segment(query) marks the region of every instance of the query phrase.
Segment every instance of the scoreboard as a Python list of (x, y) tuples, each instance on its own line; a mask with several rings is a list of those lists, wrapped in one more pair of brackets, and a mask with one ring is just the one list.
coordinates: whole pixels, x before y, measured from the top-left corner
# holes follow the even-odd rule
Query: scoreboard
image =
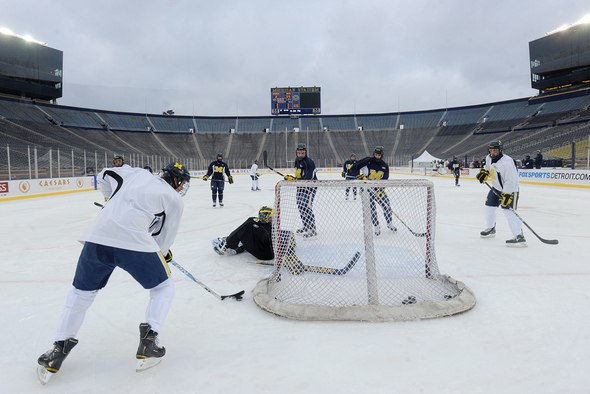
[(277, 88), (271, 88), (271, 112), (273, 115), (288, 114), (321, 114), (321, 87), (295, 87)]

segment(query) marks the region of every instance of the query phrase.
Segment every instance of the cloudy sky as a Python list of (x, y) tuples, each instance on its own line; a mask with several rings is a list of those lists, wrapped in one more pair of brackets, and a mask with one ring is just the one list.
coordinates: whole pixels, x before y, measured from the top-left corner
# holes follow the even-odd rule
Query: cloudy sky
[(530, 87), (528, 43), (562, 25), (572, 23), (590, 13), (589, 1), (521, 0), (476, 1), (472, 0), (425, 1), (365, 0), (241, 0), (106, 0), (96, 1), (74, 0), (0, 0), (0, 26), (23, 36), (27, 34), (64, 53), (63, 95), (58, 104), (110, 110), (158, 114), (170, 109), (179, 115), (220, 116), (270, 116), (270, 87), (319, 86), (322, 90), (322, 114), (373, 113), (422, 110), (477, 104), (533, 96), (537, 92)]

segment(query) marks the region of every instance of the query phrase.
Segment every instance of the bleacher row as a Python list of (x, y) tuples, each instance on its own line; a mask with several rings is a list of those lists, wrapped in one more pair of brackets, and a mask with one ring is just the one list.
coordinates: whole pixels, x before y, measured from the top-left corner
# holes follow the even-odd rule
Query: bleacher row
[(91, 156), (119, 153), (141, 157), (162, 156), (185, 161), (190, 157), (195, 170), (202, 169), (221, 151), (232, 168), (248, 168), (255, 158), (261, 158), (264, 150), (268, 151), (270, 164), (277, 167), (289, 166), (294, 157), (294, 148), (298, 142), (308, 143), (310, 155), (319, 166), (340, 166), (354, 151), (358, 157), (370, 154), (377, 144), (386, 148), (386, 160), (392, 165), (406, 165), (409, 160), (427, 150), (436, 157), (449, 158), (455, 155), (469, 160), (484, 157), (488, 141), (502, 139), (506, 152), (516, 158), (541, 150), (545, 152), (587, 139), (590, 134), (590, 97), (588, 90), (547, 99), (527, 98), (462, 107), (422, 111), (377, 114), (345, 115), (230, 117), (184, 116), (128, 113), (62, 106), (4, 97), (0, 97), (0, 170), (5, 164), (1, 147), (9, 146), (11, 157), (30, 155), (30, 148), (84, 151)]

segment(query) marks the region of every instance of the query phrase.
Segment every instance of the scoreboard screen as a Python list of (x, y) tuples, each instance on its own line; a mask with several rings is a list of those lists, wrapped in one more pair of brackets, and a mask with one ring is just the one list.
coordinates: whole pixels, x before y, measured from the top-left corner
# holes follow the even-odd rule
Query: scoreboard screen
[(321, 87), (289, 87), (287, 88), (271, 88), (271, 112), (273, 115), (288, 114), (321, 114)]

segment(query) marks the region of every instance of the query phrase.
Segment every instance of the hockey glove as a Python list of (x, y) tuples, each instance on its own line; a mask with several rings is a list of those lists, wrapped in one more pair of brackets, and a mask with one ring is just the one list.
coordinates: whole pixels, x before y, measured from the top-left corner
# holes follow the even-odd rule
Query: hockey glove
[(284, 179), (289, 181), (290, 180), (295, 180), (295, 177), (291, 175), (286, 175), (284, 178)]
[(172, 253), (170, 249), (167, 254), (164, 257), (165, 260), (168, 264), (172, 259)]
[(502, 197), (501, 204), (502, 207), (506, 208), (510, 207), (511, 204), (513, 200), (514, 195), (510, 193), (502, 193)]
[(344, 179), (346, 176), (346, 171), (342, 171), (342, 174), (341, 174)]
[(209, 177), (208, 175), (204, 175), (202, 179), (205, 181), (207, 181)]
[(365, 180), (367, 179), (365, 175), (361, 173), (355, 177), (360, 180)]
[(478, 174), (477, 173), (476, 178), (482, 185), (484, 182), (487, 178), (489, 174), (489, 171), (485, 169), (482, 168)]
[(257, 176), (255, 177), (259, 177), (262, 175), (258, 173), (254, 174)]
[(233, 178), (230, 174), (228, 177), (228, 180), (229, 184), (233, 184), (234, 180), (233, 182)]

